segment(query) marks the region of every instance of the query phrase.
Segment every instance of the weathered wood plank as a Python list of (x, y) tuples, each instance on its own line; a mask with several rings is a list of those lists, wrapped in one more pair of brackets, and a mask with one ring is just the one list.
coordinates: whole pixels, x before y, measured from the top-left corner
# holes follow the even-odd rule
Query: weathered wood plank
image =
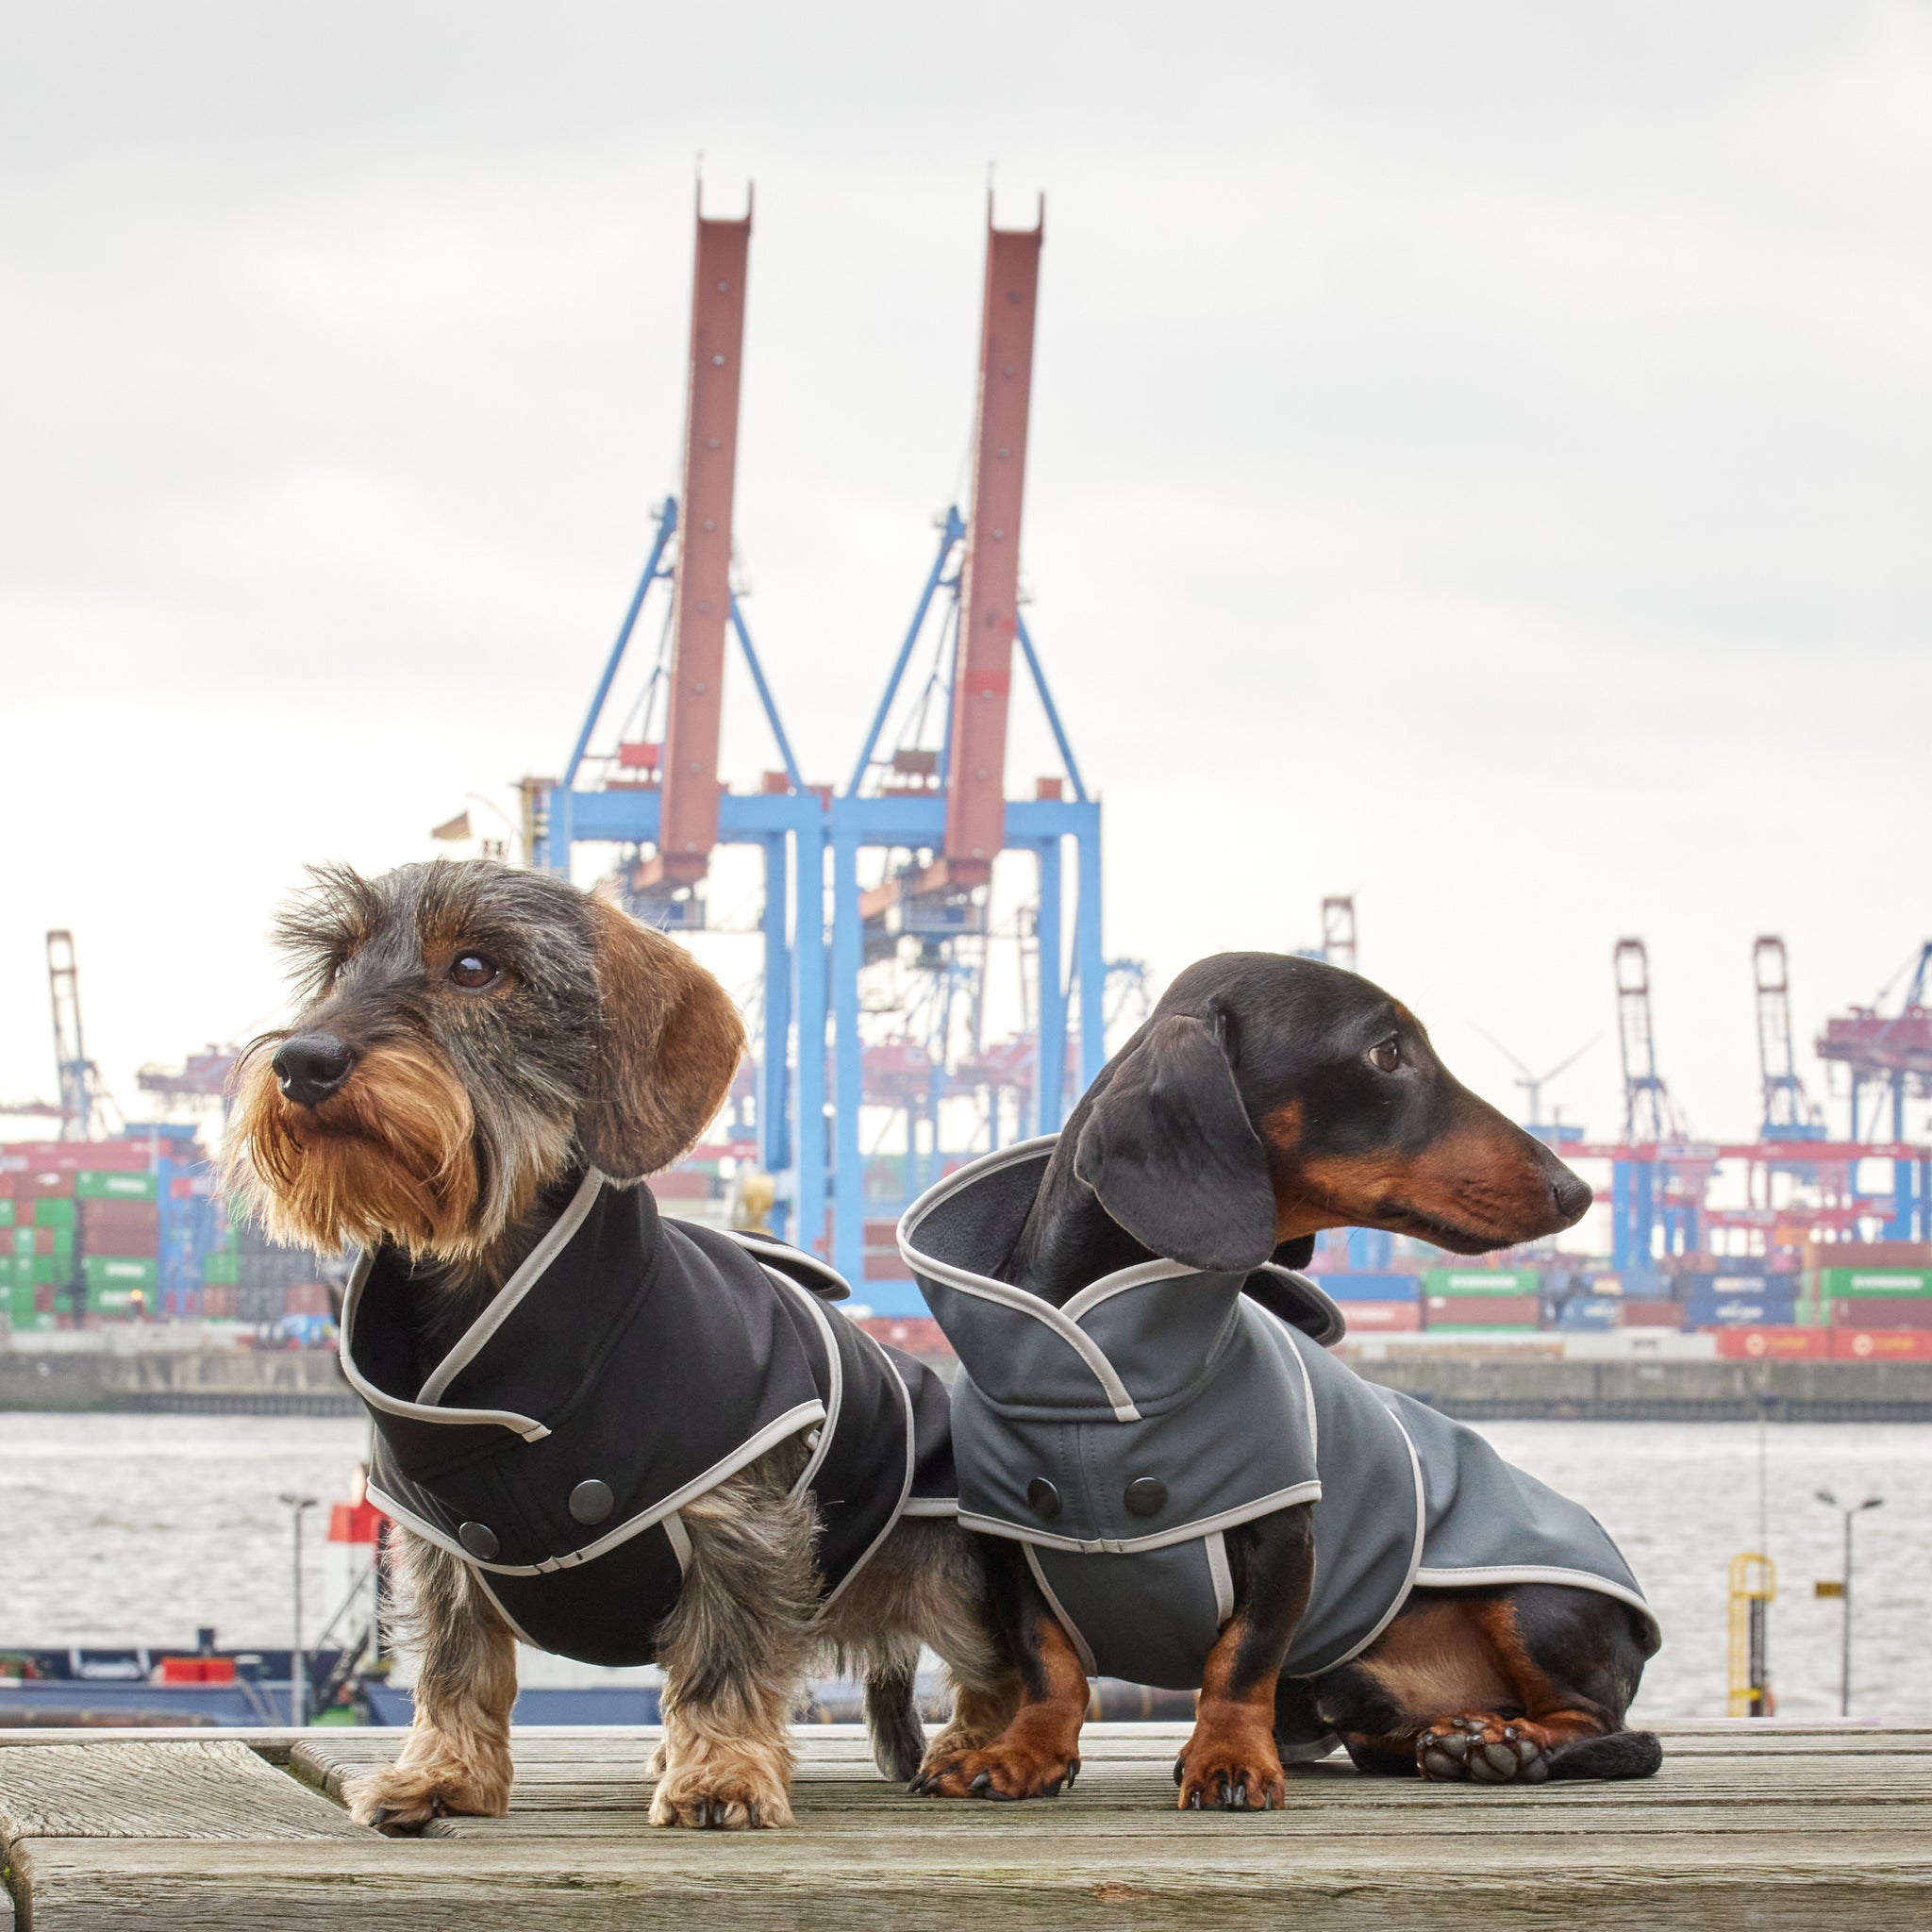
[(1238, 1820), (1191, 1819), (1155, 1840), (1093, 1857), (1061, 1843), (1051, 1859), (1009, 1867), (985, 1857), (974, 1835), (931, 1848), (881, 1847), (870, 1860), (815, 1858), (807, 1834), (652, 1834), (643, 1846), (576, 1841), (547, 1855), (533, 1847), (492, 1857), (476, 1845), (444, 1842), (208, 1846), (173, 1842), (38, 1840), (25, 1849), (38, 1932), (160, 1932), (230, 1924), (272, 1932), (325, 1925), (345, 1932), (456, 1932), (504, 1923), (505, 1898), (514, 1896), (516, 1932), (672, 1932), (729, 1922), (740, 1932), (820, 1932), (827, 1923), (857, 1923), (902, 1932), (953, 1932), (978, 1920), (1024, 1932), (1127, 1926), (1252, 1932), (1367, 1932), (1476, 1922), (1488, 1932), (1538, 1932), (1572, 1919), (1617, 1932), (1815, 1932), (1822, 1927), (1923, 1924), (1932, 1905), (1926, 1866), (1884, 1833), (1838, 1835), (1821, 1847), (1795, 1846), (1777, 1865), (1745, 1874), (1721, 1842), (1674, 1835), (1604, 1839), (1602, 1860), (1583, 1865), (1572, 1840), (1346, 1847), (1243, 1841)]
[(44, 1839), (179, 1839), (236, 1841), (361, 1838), (368, 1835), (341, 1812), (237, 1742), (129, 1743), (117, 1732), (112, 1741), (50, 1744), (10, 1753), (0, 1766), (0, 1845), (11, 1850), (26, 1840)]

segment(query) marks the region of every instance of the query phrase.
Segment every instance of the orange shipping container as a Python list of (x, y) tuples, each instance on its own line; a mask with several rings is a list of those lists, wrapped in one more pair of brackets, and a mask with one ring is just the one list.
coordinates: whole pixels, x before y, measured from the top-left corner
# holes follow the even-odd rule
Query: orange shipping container
[(1932, 1360), (1932, 1333), (1911, 1330), (1837, 1329), (1829, 1332), (1834, 1358), (1849, 1360)]
[(1833, 1335), (1827, 1330), (1792, 1327), (1755, 1327), (1714, 1330), (1718, 1356), (1725, 1359), (1779, 1359), (1829, 1357)]

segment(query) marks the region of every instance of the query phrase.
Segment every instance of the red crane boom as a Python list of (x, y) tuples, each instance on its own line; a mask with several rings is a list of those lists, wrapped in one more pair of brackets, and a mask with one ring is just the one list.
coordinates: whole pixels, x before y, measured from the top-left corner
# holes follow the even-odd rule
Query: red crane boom
[(992, 225), (991, 197), (971, 513), (961, 580), (948, 756), (944, 853), (921, 882), (921, 891), (965, 891), (986, 884), (1004, 840), (1005, 762), (1013, 651), (1018, 623), (1019, 557), (1043, 211), (1031, 230), (1001, 230)]
[(731, 593), (729, 577), (736, 454), (751, 215), (739, 221), (710, 220), (698, 213), (694, 271), (688, 403), (674, 591), (674, 641), (667, 711), (658, 854), (637, 874), (638, 887), (688, 885), (705, 876), (719, 827), (719, 757), (724, 664)]

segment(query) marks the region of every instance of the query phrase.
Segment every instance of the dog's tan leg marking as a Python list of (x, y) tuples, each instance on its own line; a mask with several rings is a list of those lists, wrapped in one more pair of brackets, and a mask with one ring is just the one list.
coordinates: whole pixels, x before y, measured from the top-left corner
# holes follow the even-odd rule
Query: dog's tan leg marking
[(1205, 1665), (1195, 1726), (1175, 1765), (1179, 1809), (1223, 1808), (1246, 1809), (1277, 1808), (1285, 1804), (1286, 1788), (1274, 1733), (1276, 1672), (1272, 1670), (1243, 1688), (1237, 1659), (1246, 1633), (1246, 1619), (1239, 1613), (1224, 1625)]
[[(962, 1749), (945, 1747), (945, 1738), (936, 1742), (921, 1774), (920, 1786), (929, 1796), (984, 1796), (1012, 1799), (1056, 1795), (1077, 1775), (1080, 1764), (1078, 1740), (1091, 1696), (1083, 1667), (1059, 1623), (1046, 1616), (1036, 1625), (1035, 1643), (1044, 1682), (1041, 1695), (1026, 1697), (992, 1742)], [(998, 1691), (979, 1691), (968, 1696), (962, 1689), (963, 1712), (956, 1707), (955, 1727), (965, 1718), (972, 1728), (991, 1722)]]
[(449, 1814), (501, 1816), (508, 1811), (512, 1774), (508, 1740), (510, 1711), (516, 1697), (515, 1639), (462, 1562), (406, 1532), (397, 1531), (399, 1566), (408, 1575), (419, 1657), (414, 1721), (395, 1763), (360, 1775), (347, 1784), (343, 1794), (353, 1819), (395, 1833), (418, 1831), (434, 1818)]

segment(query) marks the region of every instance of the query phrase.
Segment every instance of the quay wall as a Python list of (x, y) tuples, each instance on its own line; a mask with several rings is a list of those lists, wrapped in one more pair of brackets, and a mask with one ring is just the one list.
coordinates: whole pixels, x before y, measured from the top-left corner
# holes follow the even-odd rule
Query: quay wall
[[(1466, 1343), (1439, 1357), (1421, 1349), (1353, 1364), (1365, 1378), (1425, 1398), (1444, 1412), (1465, 1420), (1741, 1421), (1767, 1412), (1774, 1422), (1932, 1422), (1932, 1361), (1660, 1359), (1532, 1359), (1473, 1356)], [(165, 1329), (141, 1346), (90, 1349), (0, 1346), (0, 1409), (350, 1416), (360, 1411), (332, 1351), (164, 1345)], [(935, 1363), (950, 1375), (955, 1363)]]

